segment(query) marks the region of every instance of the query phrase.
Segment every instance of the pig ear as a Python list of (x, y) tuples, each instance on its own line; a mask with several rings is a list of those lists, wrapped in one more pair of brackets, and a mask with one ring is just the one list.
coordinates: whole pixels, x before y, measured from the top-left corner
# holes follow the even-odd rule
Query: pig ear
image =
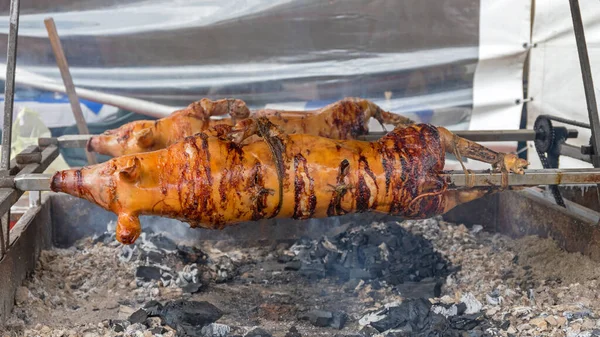
[(136, 142), (137, 140), (137, 145), (142, 148), (148, 148), (154, 145), (153, 130), (150, 128), (146, 128), (139, 131), (135, 134)]
[(141, 165), (140, 160), (136, 157), (134, 157), (132, 161), (130, 161), (126, 167), (122, 168), (119, 172), (120, 177), (125, 180), (129, 182), (133, 182), (137, 181), (140, 175)]

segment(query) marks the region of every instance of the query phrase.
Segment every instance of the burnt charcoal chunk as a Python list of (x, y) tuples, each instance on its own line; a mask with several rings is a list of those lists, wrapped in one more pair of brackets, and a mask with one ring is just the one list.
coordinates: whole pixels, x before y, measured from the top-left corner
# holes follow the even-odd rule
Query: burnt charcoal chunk
[(509, 320), (507, 320), (503, 322), (500, 326), (501, 329), (505, 331), (509, 328), (511, 324)]
[(404, 325), (404, 326), (391, 330), (388, 331), (383, 334), (386, 337), (411, 337), (415, 335), (413, 331), (412, 326), (409, 324)]
[(161, 317), (164, 319), (165, 323), (175, 329), (179, 326), (186, 326), (201, 327), (214, 322), (219, 319), (223, 315), (222, 311), (210, 303), (203, 301), (188, 301), (179, 299), (181, 300), (170, 301), (166, 304), (161, 311)]
[(140, 323), (143, 324), (146, 320), (148, 317), (148, 313), (143, 309), (139, 309), (133, 313), (129, 316), (128, 321), (132, 324)]
[(177, 247), (177, 253), (183, 262), (187, 264), (194, 263), (201, 264), (205, 264), (208, 258), (204, 252), (197, 248), (189, 246), (181, 245)]
[(431, 306), (431, 303), (425, 299), (417, 299), (413, 300), (407, 300), (398, 306), (388, 308), (384, 313), (385, 317), (378, 321), (369, 323), (380, 332), (382, 332), (400, 327), (408, 323), (416, 330), (421, 330), (425, 327)]
[(150, 237), (150, 241), (159, 249), (161, 249), (167, 251), (174, 251), (178, 248), (174, 241), (163, 235), (158, 234), (160, 235), (152, 236)]
[(109, 323), (109, 325), (114, 332), (124, 332), (126, 328), (129, 324), (127, 321), (119, 320), (110, 320)]
[(148, 313), (149, 317), (158, 316), (161, 312), (163, 308), (163, 305), (159, 302), (155, 300), (151, 300), (144, 305), (143, 309)]
[(190, 294), (196, 293), (203, 289), (204, 287), (205, 286), (201, 283), (190, 283), (181, 288), (184, 293), (192, 293)]
[(318, 279), (323, 277), (326, 275), (325, 268), (323, 264), (314, 264), (306, 265), (308, 264), (303, 264), (300, 269), (299, 272), (304, 276), (310, 279)]
[(261, 328), (255, 328), (253, 329), (244, 335), (244, 337), (272, 337), (272, 335), (268, 332), (265, 330)]
[(354, 269), (350, 269), (349, 276), (352, 279), (359, 279), (368, 280), (374, 277), (371, 273), (370, 271), (362, 269), (356, 268), (352, 268)]
[(467, 305), (465, 303), (461, 302), (457, 304), (456, 303), (457, 309), (457, 315), (463, 315), (467, 309)]
[(97, 236), (96, 233), (92, 239), (92, 242), (95, 244), (100, 242), (104, 243), (108, 243), (109, 242), (111, 238), (111, 234), (107, 232), (105, 232)]
[(153, 335), (162, 334), (166, 333), (167, 331), (168, 330), (162, 327), (155, 327), (151, 329), (150, 330), (150, 331)]
[(143, 252), (141, 256), (142, 260), (146, 260), (147, 259), (149, 263), (154, 264), (160, 264), (164, 262), (165, 256), (164, 254), (156, 251), (150, 251), (148, 252)]
[(344, 325), (345, 325), (348, 318), (347, 314), (343, 312), (333, 312), (333, 317), (329, 325), (333, 328), (340, 330), (343, 329)]
[(292, 270), (296, 271), (301, 269), (302, 267), (302, 262), (300, 261), (292, 261), (285, 264), (284, 270)]
[(293, 260), (293, 256), (285, 254), (281, 255), (280, 255), (277, 260), (280, 263), (287, 263)]
[(300, 334), (295, 326), (291, 326), (289, 330), (285, 335), (285, 337), (302, 337), (302, 335)]
[(449, 319), (451, 327), (458, 330), (471, 330), (478, 326), (481, 322), (480, 318), (481, 318), (482, 313), (473, 314), (458, 316), (450, 317)]
[(333, 319), (333, 315), (331, 312), (322, 310), (312, 310), (300, 316), (300, 318), (304, 320), (308, 320), (312, 325), (319, 327), (327, 327)]
[[(418, 282), (426, 278), (443, 281), (452, 271), (450, 264), (438, 253), (433, 248), (433, 244), (422, 237), (415, 235), (403, 228), (396, 222), (388, 222), (383, 225), (379, 223), (371, 226), (359, 226), (329, 238), (318, 241), (313, 241), (306, 239), (299, 240), (298, 245), (305, 246), (301, 254), (303, 263), (299, 273), (310, 278), (319, 278), (328, 275), (338, 277), (342, 282), (351, 279), (357, 279), (370, 280), (379, 278), (391, 285), (397, 285), (409, 281)], [(441, 287), (435, 284), (433, 288), (433, 295), (441, 293)], [(321, 274), (320, 265), (324, 268), (325, 272)]]
[(448, 330), (448, 325), (449, 325), (447, 320), (444, 316), (440, 314), (430, 313), (429, 322), (430, 320), (430, 326), (431, 330), (438, 331), (444, 331)]
[(161, 273), (159, 268), (151, 266), (139, 266), (136, 271), (136, 277), (142, 279), (143, 281), (160, 280), (161, 276)]
[(362, 335), (370, 337), (376, 335), (380, 333), (377, 329), (369, 325), (365, 325), (360, 331), (360, 332)]

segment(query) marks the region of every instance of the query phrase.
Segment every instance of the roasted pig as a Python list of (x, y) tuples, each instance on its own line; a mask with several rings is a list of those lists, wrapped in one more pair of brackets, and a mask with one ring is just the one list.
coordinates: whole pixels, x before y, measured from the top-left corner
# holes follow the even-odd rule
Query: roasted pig
[[(300, 133), (321, 136), (334, 139), (354, 139), (358, 136), (368, 134), (368, 126), (370, 118), (374, 118), (383, 124), (389, 124), (394, 126), (412, 123), (408, 118), (384, 111), (371, 101), (355, 98), (347, 98), (317, 110), (304, 112), (298, 111), (285, 111), (269, 109), (258, 110), (252, 113), (241, 100), (229, 99), (214, 101), (203, 99), (190, 105), (186, 108), (175, 112), (171, 115), (156, 121), (149, 121), (145, 120), (128, 123), (117, 129), (107, 131), (103, 134), (90, 137), (87, 147), (89, 151), (116, 157), (123, 155), (147, 152), (165, 148), (178, 141), (219, 124), (233, 125), (239, 120), (249, 117), (266, 117), (273, 123), (279, 126), (288, 134)], [(228, 116), (220, 119), (210, 118), (213, 116)]]
[[(221, 125), (185, 139), (162, 150), (114, 158), (102, 164), (57, 172), (52, 178), (51, 189), (85, 199), (117, 214), (117, 240), (126, 244), (132, 244), (142, 232), (138, 215), (155, 215), (178, 219), (190, 223), (192, 227), (219, 229), (239, 222), (271, 218), (307, 219), (370, 211), (402, 216), (406, 218), (425, 218), (444, 213), (458, 204), (479, 198), (489, 192), (491, 188), (458, 190), (449, 190), (440, 175), (443, 169), (446, 152), (486, 162), (503, 171), (521, 173), (528, 163), (511, 154), (497, 153), (480, 145), (458, 137), (445, 129), (423, 124), (399, 126), (378, 141), (337, 140), (306, 134), (287, 135), (266, 118), (241, 120), (235, 127)], [(263, 140), (241, 145), (246, 138), (260, 135)]]

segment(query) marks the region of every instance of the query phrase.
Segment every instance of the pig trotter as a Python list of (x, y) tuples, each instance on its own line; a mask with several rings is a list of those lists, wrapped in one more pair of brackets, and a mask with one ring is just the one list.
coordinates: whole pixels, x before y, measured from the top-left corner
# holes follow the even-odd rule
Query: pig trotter
[(116, 238), (120, 243), (125, 244), (133, 244), (141, 234), (141, 227), (139, 217), (135, 215), (124, 213), (119, 213), (118, 217), (116, 229)]
[[(446, 151), (447, 152), (455, 154), (460, 161), (462, 156), (487, 163), (492, 164), (493, 169), (503, 172), (513, 172), (519, 174), (524, 174), (524, 168), (530, 164), (527, 161), (519, 158), (514, 154), (504, 153), (499, 153), (474, 142), (465, 139), (457, 136), (446, 129), (442, 127), (438, 127), (441, 139)], [(463, 169), (466, 170), (466, 169), (463, 164)]]
[(492, 194), (499, 192), (503, 190), (503, 188), (493, 187), (473, 187), (469, 188), (454, 190), (447, 190), (443, 193), (444, 197), (444, 206), (443, 213), (447, 212), (459, 205), (481, 198), (487, 195)]
[(229, 115), (233, 120), (244, 119), (249, 117), (251, 113), (244, 101), (237, 99), (223, 99), (215, 101), (210, 100), (206, 98), (204, 98), (197, 102), (191, 104), (199, 104), (202, 109), (192, 109), (201, 112), (201, 117), (207, 119), (212, 116), (216, 116)]

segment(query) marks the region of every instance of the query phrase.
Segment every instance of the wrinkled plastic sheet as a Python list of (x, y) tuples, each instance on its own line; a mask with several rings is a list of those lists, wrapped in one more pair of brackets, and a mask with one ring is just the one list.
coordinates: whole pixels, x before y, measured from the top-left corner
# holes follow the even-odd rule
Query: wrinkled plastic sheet
[[(314, 109), (348, 96), (357, 96), (374, 100), (384, 108), (422, 121), (463, 129), (468, 127), (473, 105), (473, 78), (478, 59), (480, 0), (238, 0), (188, 1), (62, 0), (48, 1), (22, 0), (18, 49), (18, 65), (29, 71), (60, 80), (43, 21), (48, 16), (54, 17), (76, 86), (146, 99), (175, 106), (184, 106), (203, 97), (217, 98), (234, 97), (245, 100), (252, 108), (273, 107)], [(6, 50), (6, 34), (8, 30), (8, 0), (0, 3), (0, 50)], [(18, 88), (17, 102), (37, 100), (42, 94), (30, 89)], [(5, 53), (0, 53), (0, 62), (5, 61)]]

